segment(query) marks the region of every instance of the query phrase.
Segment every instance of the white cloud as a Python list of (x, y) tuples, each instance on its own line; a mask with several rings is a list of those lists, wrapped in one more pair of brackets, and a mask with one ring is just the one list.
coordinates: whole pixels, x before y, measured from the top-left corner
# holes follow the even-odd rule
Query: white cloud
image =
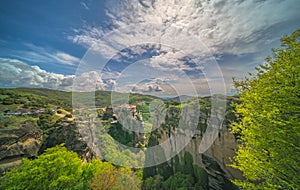
[(143, 93), (154, 94), (158, 94), (164, 92), (163, 85), (164, 87), (165, 83), (163, 80), (156, 78), (154, 79), (149, 79), (145, 81), (143, 81), (137, 84), (132, 87), (131, 91), (135, 93)]
[(80, 59), (64, 52), (53, 50), (38, 46), (28, 43), (23, 44), (30, 50), (25, 50), (17, 51), (15, 50), (11, 51), (10, 56), (23, 60), (34, 63), (55, 63), (69, 65), (75, 65), (79, 63)]
[(178, 71), (178, 70), (182, 71), (183, 70), (187, 71), (188, 70), (192, 70), (201, 69), (203, 66), (199, 64), (195, 64), (194, 67), (189, 66), (191, 65), (185, 64), (187, 60), (181, 60), (187, 56), (182, 52), (178, 51), (165, 51), (165, 53), (162, 53), (156, 56), (153, 56), (150, 60), (150, 65), (153, 67), (163, 70), (173, 70)]
[(12, 59), (8, 59), (0, 58), (0, 83), (1, 87), (39, 87), (56, 89), (65, 90), (69, 90), (73, 83), (74, 76), (70, 75), (65, 76), (61, 74), (51, 73), (41, 69), (37, 66), (30, 66), (23, 62), (18, 60)]
[[(142, 81), (132, 84), (125, 85), (119, 77), (120, 81), (116, 81), (115, 79), (108, 79), (103, 81), (99, 72), (93, 71), (88, 71), (76, 76), (72, 75), (65, 75), (48, 72), (37, 66), (30, 66), (23, 62), (15, 59), (10, 59), (0, 58), (0, 87), (4, 88), (7, 87), (36, 87), (56, 89), (70, 91), (83, 91), (106, 90), (112, 90), (116, 87), (121, 92), (143, 93), (158, 96), (174, 96), (188, 92), (193, 88), (190, 80), (186, 77), (181, 78), (178, 73), (173, 76), (172, 74), (167, 74), (169, 72), (163, 72), (166, 74), (160, 77), (146, 79), (147, 77)], [(207, 79), (202, 78), (194, 81), (193, 85), (198, 91), (198, 95), (209, 95), (210, 91), (207, 85)], [(73, 85), (74, 81), (76, 85)], [(120, 76), (125, 77), (127, 76)]]
[(90, 71), (88, 72), (83, 73), (80, 75), (76, 76), (75, 80), (74, 81), (74, 88), (76, 88), (72, 90), (76, 91), (90, 91), (101, 90), (105, 90), (105, 85), (103, 82), (99, 73), (95, 71)]
[[(172, 0), (158, 1), (135, 0), (114, 0), (109, 2), (107, 13), (114, 29), (110, 31), (106, 31), (101, 28), (93, 27), (88, 28), (81, 33), (72, 38), (74, 42), (89, 46), (97, 44), (100, 51), (105, 55), (109, 54), (116, 47), (120, 45), (126, 47), (133, 42), (139, 43), (145, 42), (154, 37), (160, 38), (160, 42), (176, 39), (179, 47), (189, 53), (209, 53), (207, 52), (195, 52), (198, 48), (199, 42), (189, 43), (190, 36), (204, 43), (213, 53), (218, 54), (226, 53), (233, 54), (240, 54), (257, 52), (272, 41), (277, 40), (279, 36), (270, 36), (269, 29), (273, 26), (287, 21), (293, 19), (300, 18), (298, 11), (300, 6), (297, 0), (284, 1), (278, 0), (272, 0), (260, 1), (254, 0), (244, 1), (238, 0), (234, 1), (218, 0), (206, 1), (192, 0), (180, 1)], [(103, 36), (114, 37), (109, 39), (104, 39)], [(116, 35), (110, 36), (113, 31)]]
[(110, 80), (106, 81), (105, 85), (105, 89), (110, 91), (113, 90), (114, 86), (116, 85), (116, 81), (112, 79), (108, 79)]
[[(19, 60), (13, 59), (0, 58), (0, 87), (4, 88), (7, 87), (36, 87), (56, 89), (70, 91), (74, 90), (79, 91), (109, 90), (116, 82), (112, 80), (107, 81), (106, 83), (101, 80), (100, 74), (95, 71), (91, 71), (83, 73), (75, 77), (74, 75), (65, 75), (54, 73), (48, 72), (44, 70), (37, 66), (31, 66)], [(75, 90), (73, 85), (74, 81), (76, 83)]]
[[(134, 46), (139, 47), (138, 44), (145, 44), (151, 42), (162, 44), (157, 46), (159, 53), (150, 59), (149, 64), (153, 67), (160, 70), (189, 71), (203, 70), (207, 81), (212, 81), (223, 76), (217, 76), (216, 68), (211, 68), (213, 55), (221, 55), (223, 54), (241, 56), (245, 54), (252, 54), (258, 56), (258, 52), (268, 51), (275, 42), (286, 32), (290, 32), (297, 20), (300, 20), (300, 13), (299, 15), (300, 3), (296, 0), (283, 1), (281, 0), (247, 0), (249, 1), (237, 0), (230, 1), (224, 0), (213, 0), (209, 1), (193, 0), (178, 1), (178, 0), (113, 0), (108, 2), (107, 16), (110, 18), (110, 23), (111, 29), (97, 27), (87, 26), (78, 30), (76, 35), (68, 37), (75, 43), (81, 44), (86, 47), (92, 47), (106, 58), (110, 58), (121, 50), (125, 48)], [(225, 81), (227, 82), (227, 89), (231, 89), (231, 82), (232, 72), (240, 72), (249, 69), (249, 64), (237, 69), (230, 70), (230, 68), (224, 70)], [(187, 65), (182, 59), (187, 56), (195, 61), (196, 66)], [(143, 48), (132, 48), (130, 49), (139, 54), (143, 53)], [(221, 88), (222, 84), (218, 84), (210, 83)], [(116, 60), (121, 59), (121, 56), (115, 56)], [(192, 79), (197, 83), (197, 79)], [(238, 75), (242, 74), (233, 73)], [(238, 64), (244, 64), (240, 62)]]
[(51, 56), (60, 63), (72, 65), (76, 63), (79, 63), (80, 61), (80, 59), (71, 55), (70, 55), (66, 53), (61, 52), (57, 52), (54, 56)]

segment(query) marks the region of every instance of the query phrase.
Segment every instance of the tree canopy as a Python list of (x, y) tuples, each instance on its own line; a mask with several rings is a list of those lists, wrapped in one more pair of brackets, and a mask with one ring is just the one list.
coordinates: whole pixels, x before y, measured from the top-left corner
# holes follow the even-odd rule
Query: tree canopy
[(247, 78), (242, 81), (235, 81), (235, 85), (238, 90), (241, 102), (242, 103), (236, 104), (236, 114), (238, 121), (233, 124), (233, 130), (237, 135), (241, 142), (235, 158), (235, 162), (234, 167), (242, 171), (246, 179), (243, 181), (235, 181), (236, 184), (246, 189), (296, 189), (300, 188), (300, 147), (299, 143), (300, 135), (300, 38), (300, 28), (292, 34), (281, 39), (281, 48), (273, 49), (273, 55), (266, 58), (266, 64), (262, 65), (257, 68), (257, 74), (251, 78)]
[(55, 189), (72, 189), (77, 190), (100, 189), (132, 189), (130, 190), (140, 189), (141, 181), (134, 172), (128, 168), (116, 167), (108, 162), (103, 162), (98, 159), (94, 159), (92, 162), (84, 163), (82, 161), (75, 152), (69, 151), (62, 145), (61, 145), (47, 149), (44, 153), (34, 160), (24, 159), (21, 166), (5, 173), (0, 179), (0, 189), (4, 189), (8, 190), (19, 189), (29, 190), (34, 189), (38, 190)]
[(45, 153), (41, 155), (35, 160), (24, 159), (23, 164), (19, 167), (12, 170), (1, 177), (0, 182), (0, 189), (35, 189), (39, 190), (48, 189), (66, 189), (74, 187), (79, 184), (82, 176), (82, 161), (75, 152), (68, 151), (65, 147), (61, 146), (56, 147), (47, 149)]

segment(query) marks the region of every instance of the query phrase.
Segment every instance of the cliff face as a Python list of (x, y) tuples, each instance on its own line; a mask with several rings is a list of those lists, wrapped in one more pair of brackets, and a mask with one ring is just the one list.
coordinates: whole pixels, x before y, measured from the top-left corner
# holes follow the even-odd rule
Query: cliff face
[(47, 130), (43, 131), (39, 128), (35, 126), (33, 122), (28, 122), (18, 127), (12, 127), (0, 129), (0, 175), (5, 171), (10, 168), (19, 166), (22, 162), (22, 158), (33, 158), (44, 152), (45, 149), (64, 143), (67, 149), (71, 150), (77, 153), (84, 160), (88, 161), (92, 159), (96, 156), (94, 152), (90, 149), (80, 135), (76, 126), (74, 122), (66, 121), (61, 121), (54, 126)]
[(192, 155), (196, 164), (204, 166), (203, 163), (202, 155), (204, 154), (205, 155), (213, 158), (219, 163), (220, 167), (227, 171), (228, 176), (231, 178), (239, 178), (242, 174), (237, 170), (227, 165), (232, 163), (230, 159), (234, 157), (236, 149), (237, 149), (237, 143), (234, 136), (228, 130), (226, 126), (224, 126), (219, 133), (218, 136), (208, 150), (204, 153), (203, 154), (199, 153), (199, 145), (201, 144), (202, 140), (202, 136), (198, 136), (194, 137), (184, 149), (183, 152), (186, 151), (190, 152)]
[(202, 140), (202, 136), (198, 136), (193, 138), (190, 142), (184, 149), (181, 154), (187, 151), (193, 156), (195, 164), (205, 168), (209, 175), (209, 183), (210, 189), (236, 189), (236, 187), (231, 184), (230, 179), (238, 179), (242, 178), (242, 174), (240, 171), (233, 168), (227, 165), (232, 164), (231, 160), (235, 155), (236, 150), (238, 145), (233, 134), (232, 135), (225, 125), (219, 133), (217, 138), (206, 152), (202, 153), (204, 154), (199, 153), (199, 146)]
[(43, 153), (46, 149), (64, 143), (67, 149), (76, 152), (79, 156), (81, 158), (86, 161), (89, 161), (96, 157), (96, 155), (88, 146), (80, 134), (77, 127), (76, 126), (75, 122), (71, 121), (63, 121), (56, 123), (53, 127), (46, 131), (44, 135), (44, 140), (39, 150), (39, 154)]
[[(222, 115), (217, 112), (214, 116), (210, 116), (210, 112), (206, 110), (201, 110), (198, 125), (196, 131), (191, 131), (192, 127), (188, 129), (177, 129), (178, 122), (171, 123), (171, 122), (166, 124), (167, 128), (160, 130), (158, 136), (160, 136), (159, 143), (165, 142), (170, 136), (182, 135), (187, 137), (192, 135), (189, 133), (193, 132), (194, 134), (188, 143), (182, 141), (190, 138), (175, 139), (170, 146), (172, 150), (170, 151), (175, 151), (183, 144), (187, 144), (180, 152), (178, 157), (183, 157), (185, 152), (189, 152), (192, 156), (195, 164), (205, 169), (208, 174), (209, 182), (209, 189), (219, 190), (220, 189), (237, 189), (237, 187), (231, 183), (230, 179), (241, 179), (243, 174), (239, 171), (229, 166), (230, 165), (237, 149), (238, 145), (234, 135), (230, 131), (228, 118), (227, 117), (223, 123), (221, 128), (215, 126), (212, 128), (208, 128), (210, 117), (214, 117), (213, 120), (223, 121)], [(177, 114), (182, 110), (179, 109), (174, 109), (168, 113), (168, 117), (171, 117)], [(209, 148), (204, 152), (200, 151), (201, 144), (209, 144)], [(183, 115), (181, 115), (182, 120), (192, 121), (192, 118), (187, 118)], [(231, 114), (231, 110), (227, 110), (227, 114)], [(213, 132), (215, 129), (216, 133)]]
[[(200, 153), (199, 148), (200, 145), (203, 140), (203, 134), (197, 129), (194, 136), (190, 141), (183, 149), (179, 154), (181, 158), (183, 157), (185, 152), (189, 152), (192, 156), (195, 164), (203, 168), (207, 171), (208, 175), (209, 183), (209, 189), (216, 190), (220, 190), (224, 189), (228, 190), (233, 189), (239, 189), (229, 181), (232, 179), (238, 179), (242, 178), (242, 174), (240, 171), (233, 168), (227, 165), (232, 164), (231, 160), (235, 155), (236, 150), (238, 145), (233, 134), (229, 130), (226, 126), (224, 126), (219, 132), (218, 136), (209, 148), (204, 153)], [(163, 142), (168, 138), (168, 133), (165, 131), (161, 131), (161, 137), (158, 141)], [(182, 143), (187, 143), (185, 142), (176, 142), (176, 140), (172, 143), (171, 148), (178, 146)]]
[(29, 158), (36, 157), (41, 146), (42, 142), (43, 133), (41, 129), (37, 128), (32, 122), (27, 122), (21, 126), (8, 128), (0, 129), (0, 174), (9, 168), (17, 166), (21, 164), (23, 158)]

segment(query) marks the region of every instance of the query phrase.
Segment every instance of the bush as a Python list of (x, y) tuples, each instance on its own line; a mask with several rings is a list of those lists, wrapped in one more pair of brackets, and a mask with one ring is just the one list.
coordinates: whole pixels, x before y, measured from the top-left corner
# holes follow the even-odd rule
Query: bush
[(81, 160), (76, 153), (69, 151), (61, 145), (53, 148), (47, 149), (45, 153), (41, 155), (35, 160), (24, 159), (22, 165), (18, 168), (13, 169), (0, 178), (0, 189), (34, 189), (38, 190), (51, 189), (62, 189), (71, 188), (78, 185), (80, 182), (82, 174), (82, 164)]

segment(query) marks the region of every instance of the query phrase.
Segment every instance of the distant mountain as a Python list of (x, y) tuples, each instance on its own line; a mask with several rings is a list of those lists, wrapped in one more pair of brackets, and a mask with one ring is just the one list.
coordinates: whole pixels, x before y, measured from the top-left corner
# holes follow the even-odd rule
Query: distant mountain
[(170, 101), (180, 102), (185, 100), (193, 98), (193, 96), (183, 95), (179, 96), (173, 97), (168, 97), (164, 98), (165, 100)]
[[(112, 98), (115, 104), (117, 98), (125, 98), (129, 97), (128, 103), (132, 103), (131, 104), (143, 101), (149, 102), (155, 99), (160, 99), (160, 98), (148, 95), (144, 95), (135, 93), (129, 93), (131, 94), (106, 91), (84, 92), (77, 92), (73, 94), (72, 92), (62, 91), (43, 88), (0, 88), (0, 107), (2, 111), (7, 107), (15, 107), (18, 105), (22, 105), (27, 102), (31, 104), (34, 102), (38, 105), (39, 103), (41, 107), (48, 104), (52, 104), (54, 106), (66, 107), (71, 109), (72, 105), (72, 96), (77, 98), (80, 97), (81, 101), (85, 100), (89, 101), (92, 93), (95, 97), (94, 102), (95, 100), (96, 107), (104, 107), (111, 106)], [(7, 106), (9, 105), (15, 105), (15, 106)]]

